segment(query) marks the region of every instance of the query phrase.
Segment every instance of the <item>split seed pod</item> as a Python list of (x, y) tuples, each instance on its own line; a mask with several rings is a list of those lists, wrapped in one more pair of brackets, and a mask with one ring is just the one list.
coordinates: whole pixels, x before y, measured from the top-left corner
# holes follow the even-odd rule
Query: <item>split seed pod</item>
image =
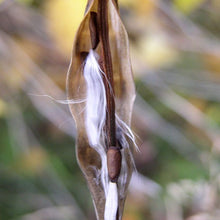
[[(99, 16), (99, 4), (101, 0), (88, 0), (85, 15), (81, 23), (75, 38), (73, 49), (71, 62), (67, 78), (68, 100), (86, 100), (85, 102), (74, 104), (69, 104), (70, 110), (76, 123), (78, 135), (77, 140), (77, 157), (79, 165), (85, 176), (91, 193), (95, 208), (98, 220), (104, 220), (106, 195), (105, 188), (102, 181), (103, 163), (107, 162), (107, 146), (104, 146), (103, 154), (96, 149), (100, 146), (94, 147), (88, 133), (93, 134), (92, 127), (90, 132), (86, 122), (89, 110), (88, 101), (88, 82), (85, 76), (84, 70), (89, 65), (87, 61), (89, 56), (93, 54), (100, 67), (99, 71), (104, 81), (106, 77), (104, 74), (103, 62), (103, 46), (100, 41), (100, 35), (99, 31), (100, 25), (97, 20)], [(114, 94), (116, 121), (116, 131), (117, 144), (122, 145), (121, 153), (122, 155), (122, 168), (117, 182), (118, 192), (118, 209), (116, 219), (121, 219), (123, 211), (125, 198), (126, 198), (128, 184), (129, 184), (133, 168), (132, 149), (132, 141), (122, 135), (122, 130), (130, 125), (132, 109), (135, 96), (135, 91), (130, 60), (129, 53), (129, 46), (127, 33), (122, 23), (119, 15), (117, 6), (114, 0), (104, 0), (107, 2), (108, 24), (108, 36), (110, 49), (110, 53), (112, 64), (113, 82), (109, 91)], [(102, 135), (101, 142), (105, 145), (106, 140), (102, 141), (105, 135)], [(109, 112), (108, 105), (104, 111)], [(103, 177), (109, 181), (108, 176)], [(95, 51), (91, 54), (90, 50)], [(107, 129), (104, 127), (103, 132)]]

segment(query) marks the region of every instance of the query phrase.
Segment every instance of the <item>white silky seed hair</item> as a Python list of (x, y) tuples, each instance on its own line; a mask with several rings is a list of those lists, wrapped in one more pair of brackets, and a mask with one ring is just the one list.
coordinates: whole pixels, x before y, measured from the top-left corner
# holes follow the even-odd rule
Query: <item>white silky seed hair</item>
[(84, 76), (86, 83), (87, 88), (86, 103), (86, 109), (85, 113), (86, 127), (88, 137), (90, 145), (92, 146), (99, 145), (101, 140), (100, 139), (105, 124), (106, 114), (106, 96), (105, 87), (103, 82), (102, 71), (97, 61), (98, 55), (97, 53), (96, 53), (92, 50), (91, 49), (87, 57), (84, 68)]
[(117, 184), (112, 182), (110, 182), (109, 185), (108, 195), (107, 195), (105, 207), (104, 220), (115, 220), (116, 218), (118, 207), (118, 195)]
[[(117, 138), (122, 146), (122, 166), (120, 175), (118, 180), (118, 184), (113, 182), (109, 181), (107, 165), (107, 153), (106, 155), (107, 148), (105, 145), (105, 139), (106, 135), (104, 132), (104, 128), (105, 124), (107, 107), (106, 100), (106, 92), (105, 87), (103, 81), (103, 77), (106, 77), (104, 73), (101, 69), (98, 63), (99, 55), (91, 49), (86, 59), (83, 72), (86, 84), (86, 96), (85, 119), (85, 125), (89, 143), (91, 147), (95, 149), (100, 156), (102, 164), (101, 173), (101, 180), (106, 200), (105, 207), (104, 220), (115, 220), (117, 215), (118, 203), (119, 196), (123, 198), (125, 191), (125, 187), (127, 179), (127, 165), (124, 153), (124, 149), (130, 147), (126, 139), (127, 136), (137, 147), (135, 142), (135, 138), (129, 126), (125, 123), (116, 115), (116, 130), (118, 130), (118, 135), (116, 134)], [(132, 159), (132, 155), (130, 151), (130, 155)]]
[(102, 164), (101, 173), (101, 179), (104, 191), (106, 197), (108, 190), (108, 178), (107, 161), (106, 148), (104, 144), (104, 128), (106, 116), (106, 97), (105, 86), (104, 86), (102, 74), (104, 74), (101, 69), (97, 61), (98, 55), (94, 50), (90, 50), (85, 62), (83, 74), (85, 79), (87, 89), (86, 94), (85, 122), (85, 125), (89, 143), (91, 147), (92, 147), (99, 153), (101, 160)]
[(91, 49), (85, 61), (84, 70), (84, 76), (87, 88), (86, 95), (85, 121), (87, 135), (90, 146), (94, 148), (99, 154), (101, 158), (102, 165), (101, 172), (101, 179), (105, 195), (106, 200), (104, 218), (106, 220), (115, 220), (117, 212), (118, 204), (118, 193), (117, 184), (110, 182), (108, 177), (107, 160), (106, 148), (104, 140), (105, 136), (104, 132), (104, 128), (106, 117), (106, 94), (105, 87), (103, 81), (103, 73), (97, 61), (98, 55)]

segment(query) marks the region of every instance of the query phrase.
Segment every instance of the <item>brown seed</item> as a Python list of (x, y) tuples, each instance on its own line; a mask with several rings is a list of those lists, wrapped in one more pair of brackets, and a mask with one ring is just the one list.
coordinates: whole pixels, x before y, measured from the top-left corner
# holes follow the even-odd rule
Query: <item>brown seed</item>
[(118, 178), (120, 174), (121, 168), (121, 162), (122, 158), (120, 150), (118, 147), (110, 146), (107, 152), (107, 160), (108, 174), (111, 182), (117, 182)]

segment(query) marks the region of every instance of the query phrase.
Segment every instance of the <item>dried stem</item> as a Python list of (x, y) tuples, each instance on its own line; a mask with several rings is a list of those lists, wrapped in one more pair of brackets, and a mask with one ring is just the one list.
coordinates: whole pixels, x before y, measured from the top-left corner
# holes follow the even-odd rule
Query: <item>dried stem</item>
[[(112, 146), (116, 146), (116, 142), (115, 121), (115, 108), (114, 95), (113, 72), (111, 54), (110, 46), (109, 41), (109, 37), (108, 16), (108, 0), (99, 0), (98, 7), (98, 16), (100, 39), (102, 47), (103, 58), (104, 64), (104, 71), (106, 75), (107, 81), (108, 82), (105, 82), (106, 89), (107, 109), (107, 117), (106, 121), (107, 121), (106, 125), (107, 129), (108, 147)], [(106, 81), (106, 79), (103, 80)]]

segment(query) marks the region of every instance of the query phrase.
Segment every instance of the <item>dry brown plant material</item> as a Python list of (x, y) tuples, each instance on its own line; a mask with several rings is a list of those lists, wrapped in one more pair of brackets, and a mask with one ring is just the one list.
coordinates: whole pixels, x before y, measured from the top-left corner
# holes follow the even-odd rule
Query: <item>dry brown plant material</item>
[[(132, 173), (133, 168), (132, 149), (133, 145), (132, 140), (128, 138), (130, 130), (129, 127), (131, 119), (132, 108), (135, 96), (135, 91), (129, 54), (128, 36), (119, 16), (118, 9), (116, 2), (112, 0), (89, 0), (86, 8), (85, 15), (76, 35), (73, 48), (72, 58), (67, 78), (68, 100), (83, 100), (87, 97), (85, 102), (69, 105), (71, 113), (75, 120), (78, 134), (77, 139), (77, 156), (79, 165), (85, 176), (90, 190), (96, 211), (97, 217), (100, 220), (108, 218), (104, 218), (106, 198), (105, 188), (101, 180), (102, 167), (107, 165), (103, 163), (102, 156), (108, 159), (108, 172), (114, 172), (107, 175), (108, 182), (116, 182), (118, 190), (118, 206), (116, 219), (121, 219), (128, 186)], [(104, 135), (102, 136), (105, 156), (99, 153), (92, 145), (88, 133), (93, 131), (89, 131), (85, 121), (87, 120), (89, 108), (88, 105), (88, 83), (85, 78), (85, 70), (89, 57), (91, 53), (91, 49), (100, 67), (100, 73), (103, 80), (106, 95), (106, 108), (105, 125), (103, 129)]]

